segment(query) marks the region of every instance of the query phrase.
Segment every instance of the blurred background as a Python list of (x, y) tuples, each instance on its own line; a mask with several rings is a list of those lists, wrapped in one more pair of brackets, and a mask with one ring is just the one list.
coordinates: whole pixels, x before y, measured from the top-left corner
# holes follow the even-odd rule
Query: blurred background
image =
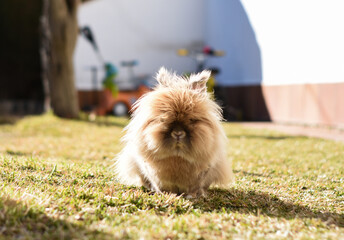
[(213, 69), (212, 85), (208, 87), (215, 92), (215, 97), (222, 106), (227, 121), (272, 121), (284, 123), (312, 124), (344, 128), (344, 2), (340, 0), (259, 0), (147, 0), (143, 1), (137, 0), (36, 0), (32, 1), (18, 0), (5, 0), (0, 2), (0, 115), (40, 114), (51, 109), (57, 116), (76, 118), (79, 110), (100, 115), (109, 114), (124, 115), (129, 111), (133, 102), (154, 85), (154, 76), (161, 66), (181, 74), (188, 74), (204, 69)]

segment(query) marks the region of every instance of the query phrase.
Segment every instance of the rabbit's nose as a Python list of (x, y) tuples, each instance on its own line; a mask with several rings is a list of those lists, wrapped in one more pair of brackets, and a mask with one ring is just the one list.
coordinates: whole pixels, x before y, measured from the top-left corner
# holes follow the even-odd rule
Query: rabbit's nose
[(186, 136), (186, 132), (182, 130), (174, 130), (171, 132), (171, 136), (175, 139), (178, 140), (182, 139)]

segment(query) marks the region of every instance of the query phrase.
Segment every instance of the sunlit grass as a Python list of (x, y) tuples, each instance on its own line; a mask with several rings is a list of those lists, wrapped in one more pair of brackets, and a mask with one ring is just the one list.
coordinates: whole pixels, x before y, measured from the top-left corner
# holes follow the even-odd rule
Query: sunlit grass
[(189, 200), (172, 194), (154, 194), (141, 188), (129, 187), (118, 184), (113, 169), (113, 158), (121, 150), (120, 141), (121, 131), (128, 121), (124, 119), (106, 117), (93, 122), (58, 119), (50, 114), (42, 116), (25, 118), (16, 122), (0, 125), (0, 239), (18, 238), (31, 239), (163, 239), (212, 239), (216, 238), (271, 239), (339, 239), (344, 237), (344, 144), (320, 139), (290, 136), (270, 131), (248, 129), (236, 124), (224, 124), (229, 140), (228, 147), (228, 157), (233, 160), (236, 182), (230, 190), (212, 189), (206, 199)]

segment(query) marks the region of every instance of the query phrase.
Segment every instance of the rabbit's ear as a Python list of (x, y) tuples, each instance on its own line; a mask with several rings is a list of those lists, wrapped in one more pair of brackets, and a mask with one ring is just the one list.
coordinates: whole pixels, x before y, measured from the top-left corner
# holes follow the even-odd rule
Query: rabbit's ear
[(160, 86), (164, 86), (166, 87), (170, 85), (170, 82), (174, 76), (174, 74), (170, 73), (165, 67), (161, 67), (156, 76), (156, 80), (157, 80)]
[(198, 90), (204, 92), (208, 91), (207, 90), (207, 86), (206, 85), (211, 75), (211, 71), (207, 70), (204, 70), (200, 73), (191, 75), (190, 78), (189, 82), (191, 86), (192, 89)]

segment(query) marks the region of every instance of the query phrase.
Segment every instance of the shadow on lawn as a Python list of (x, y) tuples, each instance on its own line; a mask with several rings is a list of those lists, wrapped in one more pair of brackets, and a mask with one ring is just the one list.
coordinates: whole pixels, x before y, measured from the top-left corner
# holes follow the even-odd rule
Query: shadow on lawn
[(18, 156), (16, 157), (23, 156), (32, 156), (32, 153), (30, 153), (19, 151), (6, 150), (5, 153), (12, 156)]
[(269, 175), (267, 174), (253, 173), (245, 171), (239, 170), (241, 171), (237, 170), (233, 170), (234, 173), (240, 173), (244, 175), (258, 177), (269, 177)]
[(39, 210), (28, 207), (20, 202), (5, 198), (0, 198), (0, 229), (1, 235), (8, 239), (17, 239), (21, 238), (26, 239), (41, 239), (42, 237), (48, 239), (113, 239), (112, 235), (96, 230), (91, 230), (84, 226), (86, 224), (80, 224), (80, 225), (63, 220), (56, 219), (48, 216)]
[(114, 127), (125, 128), (123, 127), (127, 126), (128, 122), (122, 122), (118, 121), (110, 120), (105, 117), (101, 119), (97, 119), (93, 121), (91, 121), (87, 119), (82, 118), (78, 119), (76, 119), (77, 121), (84, 122), (92, 124), (99, 126)]
[(292, 135), (278, 136), (260, 135), (248, 135), (242, 134), (244, 135), (228, 135), (226, 136), (230, 139), (259, 139), (276, 140), (293, 139), (307, 139), (308, 137), (302, 135), (298, 135), (290, 136)]
[(0, 125), (8, 125), (6, 124), (12, 125), (16, 124), (21, 118), (24, 118), (20, 116), (11, 116), (3, 115), (1, 116), (0, 117)]
[(228, 190), (216, 189), (211, 189), (208, 194), (208, 198), (193, 200), (194, 207), (200, 209), (205, 212), (220, 211), (224, 210), (230, 212), (232, 211), (237, 212), (251, 214), (261, 214), (273, 217), (289, 219), (298, 218), (313, 218), (320, 219), (328, 225), (334, 224), (335, 225), (342, 228), (344, 227), (344, 214), (340, 214), (328, 212), (323, 212), (315, 211), (307, 207), (298, 205), (288, 201), (281, 200), (277, 196), (273, 196), (263, 192), (250, 191), (246, 192), (241, 190), (233, 189)]

